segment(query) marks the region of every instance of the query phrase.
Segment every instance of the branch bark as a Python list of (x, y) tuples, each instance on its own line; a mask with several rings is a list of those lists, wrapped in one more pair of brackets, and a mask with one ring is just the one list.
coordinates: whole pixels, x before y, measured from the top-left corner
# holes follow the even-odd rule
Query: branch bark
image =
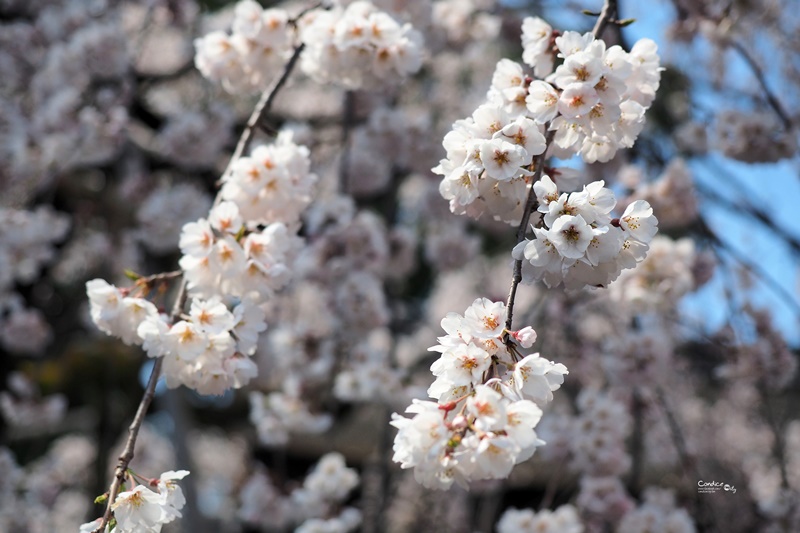
[[(295, 47), (293, 54), (287, 62), (281, 74), (271, 87), (264, 91), (261, 96), (248, 120), (244, 129), (238, 141), (233, 154), (222, 176), (223, 181), (232, 171), (235, 163), (244, 153), (249, 147), (255, 135), (257, 129), (262, 123), (263, 118), (270, 109), (279, 91), (286, 82), (301, 54), (304, 48), (302, 43)], [(218, 194), (215, 204), (220, 200)]]
[(739, 54), (748, 65), (755, 76), (763, 92), (768, 103), (780, 120), (787, 131), (790, 131), (793, 127), (792, 119), (768, 84), (762, 68), (760, 66), (745, 47), (737, 41), (728, 38), (725, 42), (729, 47)]
[(605, 29), (608, 25), (616, 16), (618, 7), (617, 4), (617, 0), (605, 0), (601, 13), (593, 29), (593, 34), (595, 38), (600, 39)]
[[(129, 434), (123, 452), (119, 457), (114, 477), (110, 486), (105, 510), (101, 524), (93, 533), (101, 533), (111, 519), (113, 512), (112, 507), (124, 480), (128, 468), (134, 456), (135, 446), (141, 426), (151, 403), (155, 395), (155, 389), (160, 375), (164, 357), (158, 357), (155, 361), (143, 396), (129, 429)], [(184, 277), (179, 287), (170, 317), (171, 321), (181, 314), (186, 298), (187, 283)]]
[[(543, 171), (547, 153), (554, 137), (555, 131), (549, 131), (546, 138), (546, 144), (545, 151), (534, 159), (535, 168), (522, 217), (516, 233), (516, 244), (521, 243), (525, 238), (528, 226), (533, 209), (536, 204), (536, 197), (533, 186), (541, 178)], [(522, 279), (522, 259), (514, 261), (512, 280), (506, 305), (507, 309), (507, 317), (505, 329), (511, 331), (513, 320), (513, 309), (518, 286)]]
[[(555, 135), (555, 131), (548, 131), (546, 138), (546, 147), (544, 152), (534, 160), (535, 169), (523, 214), (516, 236), (516, 245), (524, 240), (532, 211), (536, 203), (536, 197), (532, 185), (537, 182), (541, 177), (548, 150)], [(513, 310), (518, 286), (522, 279), (522, 260), (515, 260), (513, 267), (513, 274), (506, 305), (507, 311), (506, 330), (510, 331), (513, 323)], [(605, 0), (601, 13), (595, 25), (592, 33), (597, 39), (601, 38), (603, 32), (616, 15), (617, 11), (617, 0)]]
[[(123, 451), (119, 458), (114, 477), (109, 490), (106, 508), (100, 526), (92, 533), (101, 533), (109, 523), (113, 514), (112, 506), (118, 494), (130, 463), (133, 459), (135, 446), (142, 423), (153, 399), (163, 363), (163, 357), (158, 357), (155, 362), (143, 396), (129, 429), (129, 434)], [(279, 90), (283, 87), (297, 62), (305, 45), (301, 44), (295, 47), (294, 52), (285, 65), (281, 74), (271, 87), (263, 92), (240, 137), (235, 150), (222, 176), (227, 176), (232, 170), (234, 164), (247, 150), (255, 135), (256, 129), (261, 123), (264, 116), (272, 106)], [(187, 283), (184, 276), (179, 288), (170, 317), (170, 322), (174, 322), (181, 313), (186, 302), (187, 292)], [(218, 205), (222, 197), (218, 193), (213, 204)]]

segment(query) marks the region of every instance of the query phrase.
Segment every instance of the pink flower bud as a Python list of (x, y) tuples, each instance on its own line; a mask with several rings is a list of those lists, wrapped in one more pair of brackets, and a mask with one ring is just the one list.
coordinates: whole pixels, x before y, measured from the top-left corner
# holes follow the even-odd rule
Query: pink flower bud
[(524, 348), (530, 348), (537, 339), (537, 335), (535, 331), (532, 327), (528, 326), (520, 330), (512, 333), (513, 338)]

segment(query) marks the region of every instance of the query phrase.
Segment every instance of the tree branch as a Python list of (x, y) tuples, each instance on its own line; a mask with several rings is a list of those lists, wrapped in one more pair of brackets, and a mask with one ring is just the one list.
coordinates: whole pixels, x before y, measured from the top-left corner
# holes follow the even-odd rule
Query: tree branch
[(596, 39), (600, 39), (607, 25), (616, 17), (617, 11), (617, 0), (605, 0), (602, 10), (592, 32)]
[(756, 264), (747, 259), (744, 255), (718, 237), (716, 234), (702, 217), (698, 218), (698, 226), (702, 235), (706, 237), (715, 247), (719, 257), (719, 250), (723, 250), (729, 254), (732, 258), (768, 286), (793, 312), (796, 316), (800, 317), (800, 303), (776, 280), (763, 269)]
[[(255, 135), (256, 128), (262, 125), (263, 118), (270, 109), (279, 91), (286, 82), (301, 54), (304, 48), (304, 44), (302, 43), (296, 46), (292, 55), (285, 65), (281, 74), (272, 86), (265, 90), (262, 94), (246, 124), (231, 158), (222, 176), (222, 181), (232, 172), (233, 166), (237, 160), (241, 157), (248, 148)], [(219, 194), (215, 203), (219, 202)]]
[[(516, 245), (524, 240), (532, 212), (536, 202), (536, 197), (533, 185), (541, 178), (548, 150), (555, 135), (555, 131), (549, 131), (546, 138), (546, 146), (544, 152), (533, 160), (535, 168), (522, 217), (516, 233)], [(507, 317), (505, 329), (510, 331), (512, 326), (513, 318), (513, 310), (517, 288), (522, 279), (522, 259), (514, 260), (512, 280), (506, 305), (507, 309)]]
[(784, 128), (788, 131), (794, 127), (790, 116), (776, 96), (771, 90), (767, 82), (762, 68), (758, 64), (746, 48), (737, 41), (731, 39), (727, 39), (723, 42), (739, 54), (748, 65), (753, 72), (765, 96), (767, 101), (783, 124)]
[[(533, 177), (520, 224), (517, 230), (516, 245), (524, 240), (531, 214), (536, 201), (536, 197), (533, 186), (541, 177), (548, 150), (555, 135), (555, 131), (547, 131), (545, 151), (534, 160), (535, 172)], [(513, 323), (513, 310), (518, 286), (522, 279), (522, 259), (514, 261), (512, 280), (506, 304), (507, 311), (506, 330), (510, 331)], [(606, 0), (592, 33), (597, 39), (601, 38), (603, 31), (616, 15), (617, 9), (617, 0)]]
[(339, 172), (338, 176), (339, 182), (339, 192), (342, 194), (347, 194), (349, 187), (349, 177), (348, 175), (350, 162), (351, 142), (351, 134), (355, 121), (355, 93), (351, 90), (346, 90), (343, 97), (341, 128), (341, 140), (342, 152), (339, 164)]
[(773, 449), (773, 453), (778, 464), (781, 478), (781, 488), (785, 490), (790, 489), (787, 470), (786, 447), (786, 441), (784, 433), (784, 421), (778, 419), (777, 415), (774, 411), (771, 402), (771, 395), (768, 388), (762, 379), (758, 384), (758, 389), (763, 399), (763, 403), (765, 415), (774, 437)]
[[(106, 508), (100, 526), (92, 533), (101, 533), (109, 523), (113, 514), (112, 507), (121, 487), (129, 465), (134, 456), (134, 450), (139, 431), (147, 411), (155, 395), (155, 388), (158, 381), (163, 363), (163, 357), (158, 357), (155, 362), (145, 392), (139, 405), (133, 421), (129, 428), (129, 433), (123, 453), (120, 455), (114, 478), (109, 490)], [(244, 153), (248, 148), (263, 117), (270, 109), (279, 91), (286, 82), (302, 52), (305, 45), (301, 44), (295, 47), (294, 52), (285, 65), (282, 73), (272, 86), (263, 92), (240, 137), (235, 150), (223, 174), (223, 178), (231, 172), (234, 164)], [(183, 277), (170, 317), (170, 322), (174, 322), (181, 313), (185, 304), (187, 295), (187, 280)], [(218, 193), (213, 204), (218, 204), (222, 197)]]
[[(106, 508), (100, 526), (92, 533), (101, 533), (109, 522), (113, 513), (112, 507), (124, 480), (129, 466), (133, 458), (136, 441), (143, 421), (155, 394), (156, 385), (160, 376), (163, 361), (163, 357), (158, 357), (155, 362), (141, 401), (129, 429), (129, 434), (123, 452), (119, 457), (113, 480), (109, 489)], [(181, 314), (186, 298), (187, 282), (184, 277), (179, 287), (169, 321), (173, 321)]]

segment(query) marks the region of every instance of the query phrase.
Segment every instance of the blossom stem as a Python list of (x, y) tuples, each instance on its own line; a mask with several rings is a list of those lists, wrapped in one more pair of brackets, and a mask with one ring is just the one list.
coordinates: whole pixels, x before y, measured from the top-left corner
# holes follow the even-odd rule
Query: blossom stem
[(351, 90), (346, 90), (343, 98), (342, 115), (341, 138), (342, 152), (339, 167), (339, 192), (342, 194), (347, 194), (349, 186), (349, 178), (348, 173), (350, 162), (350, 151), (351, 133), (355, 120), (355, 93)]
[[(222, 181), (233, 172), (233, 166), (248, 148), (254, 137), (256, 130), (263, 122), (264, 117), (271, 108), (278, 93), (288, 79), (303, 50), (305, 45), (302, 43), (295, 47), (292, 55), (285, 65), (281, 74), (274, 83), (263, 92), (247, 122), (238, 142), (233, 154), (222, 176)], [(221, 197), (218, 194), (214, 204), (219, 202)]]
[(772, 397), (766, 384), (762, 380), (758, 385), (758, 389), (762, 397), (763, 406), (766, 418), (774, 437), (773, 452), (776, 462), (778, 463), (781, 481), (781, 488), (786, 491), (790, 488), (787, 471), (786, 448), (783, 417), (778, 417), (774, 410), (772, 402)]
[(102, 533), (112, 516), (112, 507), (120, 490), (122, 484), (127, 474), (127, 468), (134, 456), (134, 449), (138, 434), (146, 413), (155, 393), (155, 387), (161, 372), (163, 358), (156, 358), (145, 392), (139, 405), (135, 416), (129, 428), (129, 433), (123, 453), (119, 456), (114, 478), (110, 486), (106, 509), (101, 524), (93, 533)]
[(596, 39), (600, 39), (606, 27), (616, 15), (618, 7), (617, 6), (617, 0), (605, 0), (602, 10), (592, 32)]
[(731, 39), (726, 39), (724, 42), (732, 49), (739, 54), (748, 65), (752, 71), (761, 87), (767, 101), (783, 124), (784, 128), (788, 131), (792, 130), (793, 124), (789, 115), (775, 94), (770, 88), (765, 77), (763, 70), (745, 47), (740, 43)]
[[(129, 429), (129, 434), (123, 452), (119, 457), (114, 477), (110, 486), (106, 509), (100, 525), (93, 533), (101, 533), (109, 522), (112, 515), (112, 507), (120, 490), (121, 485), (128, 473), (128, 468), (134, 456), (135, 445), (142, 423), (155, 395), (155, 389), (160, 375), (164, 357), (160, 357), (155, 360), (145, 391)], [(171, 322), (181, 313), (187, 297), (187, 283), (184, 277), (179, 287), (171, 314)]]
[(137, 279), (135, 283), (140, 286), (147, 286), (152, 285), (158, 282), (161, 282), (177, 278), (183, 275), (183, 271), (179, 270), (164, 272), (148, 276), (144, 276)]
[[(522, 217), (516, 234), (516, 245), (524, 240), (531, 214), (536, 201), (536, 197), (533, 186), (541, 177), (548, 150), (556, 132), (551, 130), (547, 134), (545, 151), (534, 160), (535, 169)], [(511, 331), (513, 319), (513, 310), (517, 288), (522, 279), (522, 259), (514, 260), (512, 280), (507, 301), (507, 318), (505, 326), (506, 330)], [(592, 32), (598, 40), (607, 26), (617, 14), (617, 0), (605, 0), (602, 10)], [(508, 333), (506, 332), (503, 337), (508, 341)], [(549, 129), (549, 123), (545, 125), (545, 129)]]
[[(158, 357), (155, 362), (144, 393), (129, 429), (129, 434), (123, 451), (119, 458), (117, 467), (109, 491), (106, 509), (100, 524), (92, 533), (102, 533), (111, 519), (113, 514), (112, 507), (125, 477), (130, 463), (134, 456), (134, 450), (140, 429), (150, 405), (155, 395), (155, 390), (161, 371), (163, 363), (163, 357)], [(234, 164), (244, 153), (248, 148), (253, 139), (257, 128), (272, 105), (279, 91), (285, 84), (299, 58), (305, 45), (301, 44), (295, 47), (294, 52), (285, 65), (282, 73), (276, 81), (262, 95), (247, 122), (245, 128), (240, 137), (235, 150), (223, 174), (223, 178), (231, 172)], [(184, 276), (179, 288), (170, 317), (170, 322), (174, 322), (181, 314), (187, 298), (187, 282)], [(217, 194), (214, 204), (218, 204), (221, 200), (221, 195)]]
[[(524, 240), (531, 214), (536, 202), (536, 195), (533, 186), (541, 177), (543, 172), (545, 159), (549, 148), (555, 135), (555, 131), (548, 131), (546, 139), (546, 146), (544, 152), (534, 160), (535, 171), (531, 181), (531, 185), (529, 190), (521, 220), (517, 230), (516, 239), (516, 245)], [(507, 317), (505, 325), (505, 338), (508, 339), (508, 332), (512, 330), (513, 310), (517, 288), (522, 279), (522, 259), (514, 260), (512, 280), (506, 305), (507, 309)]]

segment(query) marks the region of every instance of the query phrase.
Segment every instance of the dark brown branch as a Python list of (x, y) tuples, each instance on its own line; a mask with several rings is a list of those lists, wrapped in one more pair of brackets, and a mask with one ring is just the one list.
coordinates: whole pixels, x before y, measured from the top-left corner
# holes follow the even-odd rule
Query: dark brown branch
[[(101, 533), (112, 518), (112, 507), (123, 483), (130, 463), (134, 457), (134, 450), (140, 429), (150, 405), (154, 397), (156, 385), (160, 376), (163, 360), (163, 356), (156, 359), (143, 396), (129, 429), (129, 434), (123, 452), (119, 457), (113, 480), (109, 489), (106, 508), (100, 525), (93, 533)], [(170, 317), (171, 323), (181, 313), (186, 299), (187, 283), (184, 277), (180, 285)]]
[(795, 299), (791, 293), (787, 290), (764, 270), (755, 263), (751, 262), (747, 257), (720, 239), (702, 217), (699, 217), (698, 226), (703, 236), (709, 239), (710, 242), (715, 245), (715, 251), (723, 250), (727, 253), (737, 262), (768, 286), (799, 318), (800, 316), (800, 303)]
[(743, 60), (747, 63), (755, 76), (766, 98), (767, 102), (781, 121), (786, 130), (791, 130), (793, 126), (791, 118), (775, 94), (770, 88), (765, 77), (763, 70), (744, 46), (737, 41), (731, 39), (727, 39), (723, 42), (739, 54)]
[[(120, 456), (113, 480), (109, 490), (106, 509), (101, 524), (93, 533), (101, 533), (109, 522), (113, 513), (112, 506), (118, 494), (130, 463), (133, 458), (135, 445), (141, 425), (154, 396), (156, 384), (159, 378), (164, 358), (159, 356), (156, 360), (143, 396), (129, 430), (129, 435), (123, 452)], [(223, 177), (230, 173), (236, 160), (240, 158), (249, 146), (264, 115), (271, 107), (279, 90), (283, 87), (292, 71), (305, 45), (299, 44), (295, 49), (293, 54), (286, 64), (281, 75), (270, 88), (264, 91), (248, 121), (224, 174)], [(180, 286), (170, 318), (171, 323), (180, 315), (186, 302), (187, 290), (187, 283), (185, 277)], [(215, 206), (220, 200), (221, 196), (218, 194), (215, 200)]]
[(233, 166), (238, 159), (243, 156), (255, 136), (256, 128), (260, 126), (265, 115), (270, 109), (279, 91), (286, 82), (301, 54), (304, 48), (304, 44), (301, 44), (295, 47), (293, 54), (285, 65), (282, 73), (272, 86), (265, 90), (262, 94), (246, 124), (231, 158), (222, 176), (223, 181), (232, 171)]
[(617, 12), (617, 0), (605, 0), (602, 10), (592, 32), (596, 39), (600, 39), (605, 29), (612, 20), (615, 19)]
[[(546, 146), (544, 152), (533, 160), (535, 168), (526, 202), (521, 220), (516, 233), (516, 244), (521, 243), (525, 238), (528, 226), (533, 209), (536, 203), (536, 197), (533, 185), (541, 178), (548, 150), (555, 135), (555, 131), (549, 131), (546, 138)], [(506, 306), (507, 310), (506, 330), (511, 331), (513, 320), (513, 309), (518, 286), (522, 279), (522, 259), (514, 260), (512, 282), (510, 288)]]
[(341, 146), (342, 152), (339, 164), (339, 192), (342, 194), (347, 194), (349, 187), (349, 177), (350, 155), (351, 149), (350, 145), (351, 139), (351, 133), (355, 123), (355, 94), (351, 89), (344, 92), (341, 125)]
[[(535, 169), (522, 217), (516, 233), (516, 244), (522, 242), (525, 237), (533, 208), (536, 203), (536, 198), (533, 186), (541, 177), (548, 150), (555, 135), (554, 131), (547, 132), (545, 151), (534, 160)], [(506, 304), (507, 311), (506, 330), (511, 331), (513, 320), (513, 310), (518, 286), (522, 279), (522, 259), (514, 261), (512, 280)], [(613, 20), (617, 12), (617, 0), (605, 0), (602, 10), (593, 30), (593, 35), (599, 39), (607, 25)]]
[(763, 400), (764, 411), (769, 425), (773, 433), (774, 438), (773, 453), (778, 464), (781, 478), (781, 485), (784, 490), (790, 489), (787, 470), (786, 447), (786, 441), (784, 433), (784, 422), (778, 418), (777, 414), (773, 411), (772, 397), (766, 384), (763, 381), (758, 384), (758, 388)]

